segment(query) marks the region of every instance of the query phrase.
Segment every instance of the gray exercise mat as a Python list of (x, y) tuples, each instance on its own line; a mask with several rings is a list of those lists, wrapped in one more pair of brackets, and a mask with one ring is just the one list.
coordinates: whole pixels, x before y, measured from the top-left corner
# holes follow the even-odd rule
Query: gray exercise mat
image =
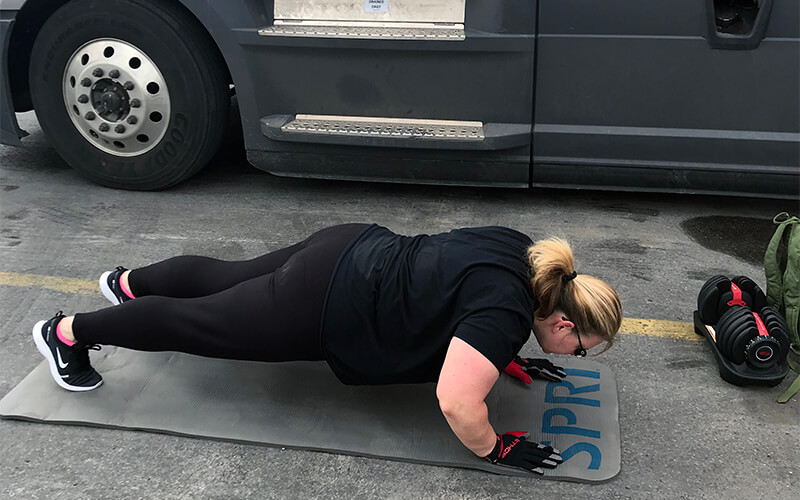
[[(52, 381), (46, 362), (39, 365), (15, 388), (0, 401), (0, 417), (50, 423), (64, 423), (137, 430), (329, 452), (483, 470), (513, 476), (542, 477), (514, 469), (495, 466), (476, 457), (459, 443), (439, 411), (434, 384), (347, 387), (337, 380), (324, 362), (301, 362), (272, 364), (211, 359), (176, 353), (145, 353), (106, 347), (99, 353), (92, 352), (92, 364), (104, 377), (104, 386), (87, 393), (74, 393), (63, 390)], [(531, 440), (549, 442), (563, 453), (564, 463), (554, 470), (547, 470), (545, 478), (595, 482), (610, 479), (619, 472), (621, 461), (616, 380), (610, 368), (597, 362), (575, 358), (558, 358), (553, 361), (566, 367), (567, 379), (559, 383), (536, 381), (529, 386), (503, 375), (487, 399), (490, 420), (497, 431), (531, 431)]]

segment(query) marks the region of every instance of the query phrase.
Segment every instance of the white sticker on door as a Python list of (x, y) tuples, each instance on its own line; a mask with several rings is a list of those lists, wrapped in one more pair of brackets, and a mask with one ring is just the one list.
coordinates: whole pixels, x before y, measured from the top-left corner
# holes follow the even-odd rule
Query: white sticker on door
[(385, 13), (388, 12), (388, 0), (365, 0), (365, 12)]

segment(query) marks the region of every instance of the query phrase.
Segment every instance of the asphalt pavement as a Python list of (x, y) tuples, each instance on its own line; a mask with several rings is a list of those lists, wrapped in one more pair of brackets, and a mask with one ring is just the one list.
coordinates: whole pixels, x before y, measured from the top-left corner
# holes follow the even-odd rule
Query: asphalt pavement
[[(798, 212), (798, 202), (710, 196), (616, 193), (553, 189), (519, 190), (397, 185), (279, 178), (247, 165), (239, 138), (232, 136), (208, 168), (184, 184), (160, 193), (116, 191), (92, 184), (64, 163), (47, 142), (31, 112), (19, 117), (30, 134), (22, 148), (0, 147), (0, 272), (88, 280), (119, 264), (131, 268), (179, 254), (200, 254), (225, 259), (249, 258), (302, 239), (317, 229), (343, 222), (376, 222), (403, 234), (432, 233), (463, 226), (506, 225), (537, 238), (552, 234), (571, 240), (578, 260), (578, 271), (596, 275), (617, 287), (627, 318), (689, 323), (701, 285), (710, 275), (748, 275), (764, 286), (761, 258), (772, 229), (771, 218), (780, 211)], [(722, 381), (708, 345), (703, 341), (625, 333), (611, 350), (595, 359), (612, 367), (618, 382), (622, 454), (622, 472), (609, 482), (594, 485), (497, 476), (483, 472), (135, 432), (0, 420), (0, 498), (47, 499), (64, 497), (87, 498), (443, 498), (797, 498), (800, 484), (800, 399), (781, 405), (774, 401), (791, 380), (774, 387), (737, 387)], [(42, 360), (29, 337), (32, 324), (62, 309), (68, 314), (107, 306), (102, 294), (77, 293), (9, 280), (0, 285), (0, 397), (12, 389)], [(522, 354), (536, 355), (539, 347), (528, 344)]]

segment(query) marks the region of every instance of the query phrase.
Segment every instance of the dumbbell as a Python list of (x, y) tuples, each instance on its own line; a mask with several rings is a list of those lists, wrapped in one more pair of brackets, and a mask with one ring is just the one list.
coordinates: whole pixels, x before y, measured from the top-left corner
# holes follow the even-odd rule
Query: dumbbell
[(703, 286), (698, 296), (698, 310), (701, 319), (705, 324), (712, 325), (717, 324), (723, 314), (730, 308), (736, 306), (748, 307), (754, 310), (760, 310), (766, 306), (766, 296), (754, 281), (744, 276), (737, 276), (729, 280), (726, 276), (717, 275), (710, 278)]
[(754, 369), (766, 369), (772, 367), (785, 357), (789, 347), (788, 329), (785, 322), (775, 310), (768, 306), (763, 307), (759, 313), (754, 313), (749, 307), (734, 305), (722, 314), (716, 326), (716, 343), (721, 354), (735, 364), (746, 363)]

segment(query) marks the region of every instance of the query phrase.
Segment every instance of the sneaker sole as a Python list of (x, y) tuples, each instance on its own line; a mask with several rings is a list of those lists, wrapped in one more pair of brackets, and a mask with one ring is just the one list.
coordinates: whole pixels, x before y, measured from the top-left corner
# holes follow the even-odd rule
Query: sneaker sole
[(69, 391), (78, 392), (83, 392), (92, 390), (102, 385), (102, 378), (96, 385), (83, 387), (81, 386), (73, 386), (66, 383), (61, 377), (56, 366), (56, 360), (53, 358), (52, 353), (41, 334), (42, 328), (47, 321), (41, 320), (34, 325), (32, 332), (33, 338), (37, 348), (48, 362), (51, 374), (56, 383), (61, 387)]
[(105, 271), (99, 279), (99, 286), (102, 293), (106, 299), (110, 301), (114, 305), (118, 305), (121, 303), (117, 298), (113, 292), (108, 285), (108, 278), (113, 271)]

